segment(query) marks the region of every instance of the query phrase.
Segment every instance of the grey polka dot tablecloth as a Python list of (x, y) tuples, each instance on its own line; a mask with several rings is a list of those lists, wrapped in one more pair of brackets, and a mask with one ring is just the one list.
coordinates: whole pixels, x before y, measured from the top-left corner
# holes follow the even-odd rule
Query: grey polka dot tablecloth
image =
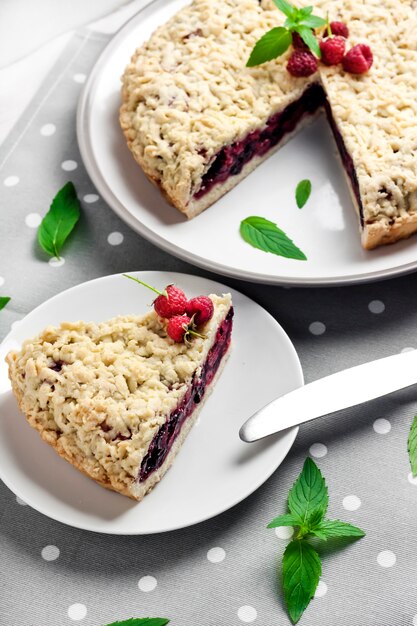
[[(133, 537), (102, 535), (78, 530), (50, 520), (21, 502), (0, 482), (0, 626), (64, 626), (79, 622), (83, 626), (98, 626), (133, 616), (167, 616), (174, 626), (230, 626), (248, 623), (266, 626), (289, 625), (279, 588), (278, 567), (290, 530), (265, 530), (269, 519), (285, 511), (285, 496), (308, 454), (315, 459), (326, 477), (330, 494), (329, 516), (347, 520), (364, 528), (368, 536), (339, 550), (322, 547), (323, 575), (316, 596), (299, 623), (308, 626), (409, 626), (417, 624), (417, 486), (410, 474), (406, 442), (410, 422), (417, 409), (417, 389), (409, 389), (303, 426), (288, 457), (271, 478), (248, 499), (221, 515), (191, 528), (158, 535)], [(171, 270), (213, 276), (166, 254), (130, 230), (100, 198), (83, 168), (75, 136), (75, 110), (81, 86), (108, 38), (85, 30), (76, 33), (27, 111), (1, 148), (0, 294), (13, 298), (0, 315), (1, 336), (37, 305), (66, 288), (95, 277), (135, 269)], [(288, 289), (258, 285), (220, 278), (259, 302), (283, 325), (298, 351), (307, 382), (358, 363), (417, 347), (417, 274), (386, 282), (345, 288), (319, 289)], [(82, 219), (61, 261), (48, 260), (36, 244), (36, 229), (57, 190), (69, 179), (73, 180), (82, 202)]]

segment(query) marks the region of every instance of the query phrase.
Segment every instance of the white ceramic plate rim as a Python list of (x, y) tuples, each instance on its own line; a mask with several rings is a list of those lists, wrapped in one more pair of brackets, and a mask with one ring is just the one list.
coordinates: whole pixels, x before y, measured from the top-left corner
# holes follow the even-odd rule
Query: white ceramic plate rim
[[(30, 497), (25, 491), (20, 489), (13, 480), (13, 474), (4, 469), (0, 459), (0, 478), (9, 489), (19, 498), (34, 509), (52, 519), (72, 527), (112, 535), (145, 535), (176, 530), (194, 525), (203, 522), (228, 510), (244, 500), (257, 490), (261, 485), (265, 483), (281, 464), (287, 455), (293, 444), (298, 433), (299, 426), (288, 430), (289, 439), (287, 445), (275, 458), (268, 471), (261, 475), (258, 480), (253, 483), (245, 495), (230, 499), (226, 504), (203, 516), (197, 516), (193, 519), (189, 519), (185, 524), (168, 526), (151, 531), (114, 529), (96, 528), (94, 524), (82, 523), (75, 523), (57, 514)], [(302, 367), (297, 353), (293, 344), (285, 331), (273, 316), (265, 309), (256, 303), (267, 317), (274, 323), (282, 341), (286, 343), (286, 348), (293, 354), (291, 364), (294, 369), (294, 377), (297, 381), (297, 386), (302, 386), (304, 382)], [(63, 296), (76, 292), (81, 285), (102, 283), (121, 274), (112, 274), (106, 276), (87, 281), (63, 291), (42, 303), (21, 320), (19, 324), (24, 323), (28, 318), (57, 301)], [(196, 276), (194, 275), (175, 272), (161, 272), (149, 270), (139, 271), (134, 270), (128, 273), (138, 276), (145, 275), (170, 274), (177, 284), (181, 284), (181, 276)], [(224, 292), (230, 291), (250, 300), (246, 295), (228, 286), (211, 279), (201, 278), (202, 281), (206, 281)], [(14, 334), (12, 330), (4, 339), (0, 346), (0, 348), (10, 340)]]
[(219, 263), (185, 250), (179, 246), (169, 241), (148, 227), (130, 213), (129, 209), (124, 206), (113, 192), (103, 176), (95, 160), (91, 142), (89, 127), (90, 102), (102, 69), (123, 37), (141, 20), (141, 13), (154, 4), (154, 0), (139, 10), (136, 15), (123, 25), (103, 51), (89, 76), (79, 100), (77, 111), (77, 135), (79, 147), (84, 164), (94, 184), (104, 199), (120, 218), (134, 230), (158, 247), (179, 258), (203, 268), (228, 276), (254, 282), (269, 284), (303, 286), (336, 286), (372, 282), (410, 273), (417, 269), (417, 260), (390, 268), (385, 268), (368, 272), (354, 273), (349, 275), (337, 276), (330, 275), (318, 278), (304, 277), (273, 276), (232, 267)]

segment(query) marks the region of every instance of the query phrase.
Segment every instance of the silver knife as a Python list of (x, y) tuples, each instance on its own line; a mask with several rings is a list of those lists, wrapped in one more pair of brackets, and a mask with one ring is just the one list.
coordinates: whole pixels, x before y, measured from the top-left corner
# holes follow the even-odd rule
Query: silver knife
[(317, 418), (391, 393), (417, 383), (417, 349), (373, 361), (332, 374), (296, 389), (274, 400), (251, 416), (242, 426), (239, 432), (240, 438), (246, 442), (252, 442), (278, 432)]

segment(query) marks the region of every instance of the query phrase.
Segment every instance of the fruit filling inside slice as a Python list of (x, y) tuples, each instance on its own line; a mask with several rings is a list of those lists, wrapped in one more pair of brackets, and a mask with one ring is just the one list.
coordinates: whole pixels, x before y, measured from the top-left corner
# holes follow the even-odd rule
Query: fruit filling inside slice
[(269, 118), (264, 128), (255, 130), (249, 133), (244, 139), (224, 147), (215, 157), (208, 170), (203, 177), (201, 186), (193, 197), (199, 199), (207, 193), (216, 185), (225, 182), (229, 177), (240, 174), (243, 167), (256, 156), (261, 157), (265, 155), (280, 143), (285, 136), (294, 131), (302, 119), (306, 116), (314, 114), (318, 108), (324, 105), (325, 96), (322, 87), (316, 83), (307, 88), (300, 98), (290, 104), (280, 112), (275, 114)]
[(231, 307), (223, 321), (218, 328), (215, 340), (202, 367), (199, 377), (194, 377), (192, 382), (180, 404), (171, 413), (152, 440), (147, 453), (142, 462), (138, 478), (139, 482), (145, 481), (153, 472), (161, 467), (167, 457), (172, 446), (179, 434), (184, 423), (191, 415), (203, 397), (207, 388), (213, 380), (222, 359), (230, 345), (233, 320), (233, 308)]

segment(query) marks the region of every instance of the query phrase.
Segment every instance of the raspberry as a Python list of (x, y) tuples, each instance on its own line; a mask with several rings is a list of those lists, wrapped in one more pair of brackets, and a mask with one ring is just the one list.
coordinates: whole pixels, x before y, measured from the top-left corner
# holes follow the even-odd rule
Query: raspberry
[(364, 74), (369, 70), (373, 62), (373, 57), (372, 52), (369, 46), (365, 44), (357, 44), (348, 51), (348, 52), (344, 57), (342, 62), (344, 70), (353, 74)]
[(197, 327), (202, 325), (209, 321), (213, 315), (214, 309), (213, 302), (209, 297), (205, 296), (201, 296), (190, 299), (187, 303), (186, 306), (186, 314), (192, 318), (192, 316)]
[(292, 35), (292, 44), (295, 49), (298, 50), (308, 51), (309, 49), (301, 37), (298, 32), (293, 32)]
[(191, 320), (187, 315), (177, 315), (170, 318), (167, 325), (167, 332), (170, 338), (174, 341), (178, 343), (182, 343), (185, 337), (189, 330), (189, 327)]
[(349, 36), (349, 31), (347, 26), (345, 23), (338, 21), (334, 21), (330, 23), (330, 28), (333, 35), (336, 36), (344, 37), (346, 40)]
[(343, 37), (338, 36), (334, 36), (320, 41), (320, 48), (322, 55), (321, 59), (324, 64), (329, 66), (334, 65), (341, 63), (345, 53), (346, 41)]
[(310, 52), (303, 51), (299, 50), (295, 50), (291, 55), (287, 64), (287, 69), (289, 73), (293, 76), (298, 77), (306, 77), (311, 75), (317, 71), (318, 65), (316, 57)]
[(161, 317), (168, 318), (185, 313), (185, 308), (187, 303), (187, 299), (183, 291), (179, 288), (173, 285), (168, 285), (165, 290), (167, 295), (162, 294), (157, 297), (153, 303), (156, 313)]

